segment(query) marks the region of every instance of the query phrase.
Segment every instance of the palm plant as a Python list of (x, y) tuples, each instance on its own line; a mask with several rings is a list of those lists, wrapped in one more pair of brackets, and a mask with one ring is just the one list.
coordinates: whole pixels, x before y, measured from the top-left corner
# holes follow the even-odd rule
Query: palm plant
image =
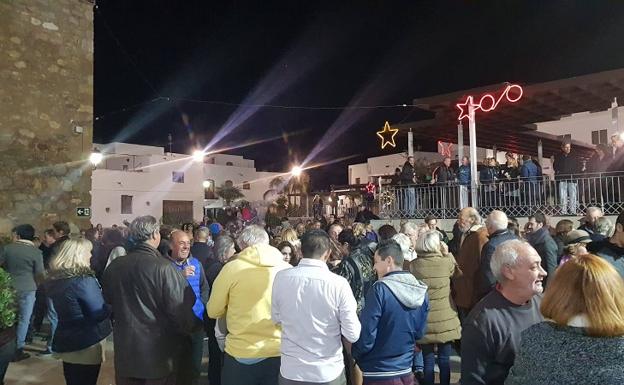
[(238, 187), (224, 183), (216, 189), (216, 195), (223, 199), (227, 205), (225, 206), (230, 206), (230, 203), (235, 200), (242, 198), (245, 196)]

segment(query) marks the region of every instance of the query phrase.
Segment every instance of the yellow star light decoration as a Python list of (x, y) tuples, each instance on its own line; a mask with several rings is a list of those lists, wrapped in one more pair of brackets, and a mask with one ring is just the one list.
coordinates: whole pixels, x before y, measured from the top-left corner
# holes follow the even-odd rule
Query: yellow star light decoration
[[(396, 147), (395, 139), (394, 139), (396, 135), (399, 131), (398, 129), (391, 128), (388, 121), (386, 121), (383, 130), (376, 133), (378, 137), (382, 139), (381, 145), (381, 149), (383, 149), (388, 145), (393, 146), (391, 147)], [(389, 139), (386, 139), (386, 136), (389, 136)]]

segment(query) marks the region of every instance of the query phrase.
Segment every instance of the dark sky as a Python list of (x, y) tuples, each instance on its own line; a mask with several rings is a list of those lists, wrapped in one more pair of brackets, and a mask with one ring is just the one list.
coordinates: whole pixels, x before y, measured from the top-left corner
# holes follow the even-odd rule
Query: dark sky
[[(211, 144), (211, 150), (234, 147), (256, 141), (271, 140), (229, 151), (255, 160), (258, 170), (282, 171), (306, 159), (312, 164), (352, 157), (311, 171), (313, 188), (322, 189), (347, 182), (347, 164), (365, 161), (366, 157), (394, 152), (380, 150), (376, 133), (386, 120), (396, 123), (427, 118), (429, 114), (411, 107), (329, 110), (255, 107), (261, 105), (324, 107), (395, 105), (410, 104), (411, 99), (507, 81), (528, 84), (624, 67), (624, 2), (604, 1), (385, 1), (353, 2), (358, 6), (310, 1), (168, 1), (99, 1), (95, 17), (95, 142), (121, 141), (166, 146), (168, 133), (172, 133), (175, 152), (189, 152), (194, 146)], [(420, 143), (425, 149), (432, 144)]]

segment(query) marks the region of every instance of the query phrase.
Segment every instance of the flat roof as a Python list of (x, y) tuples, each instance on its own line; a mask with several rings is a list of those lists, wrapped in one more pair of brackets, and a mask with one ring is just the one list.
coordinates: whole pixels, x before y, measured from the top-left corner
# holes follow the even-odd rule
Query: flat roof
[[(503, 99), (494, 111), (487, 112), (477, 111), (476, 124), (477, 147), (492, 148), (495, 144), (498, 150), (533, 155), (537, 155), (537, 141), (542, 140), (544, 156), (548, 157), (559, 152), (561, 143), (558, 137), (535, 131), (537, 127), (535, 123), (557, 120), (564, 116), (585, 111), (594, 112), (608, 110), (614, 97), (624, 102), (624, 68), (542, 83), (527, 85), (520, 83), (524, 91), (521, 99), (516, 103), (510, 103)], [(457, 142), (458, 120), (459, 111), (455, 104), (465, 101), (468, 95), (472, 95), (477, 102), (483, 94), (490, 93), (497, 97), (505, 88), (507, 83), (497, 84), (428, 97), (414, 99), (413, 104), (420, 108), (434, 113), (435, 117), (431, 119), (395, 125), (394, 128), (400, 128), (403, 137), (411, 127), (415, 140)], [(593, 146), (584, 142), (572, 141), (573, 146), (586, 157), (592, 152)], [(465, 145), (469, 145), (468, 130), (468, 119), (463, 119)]]

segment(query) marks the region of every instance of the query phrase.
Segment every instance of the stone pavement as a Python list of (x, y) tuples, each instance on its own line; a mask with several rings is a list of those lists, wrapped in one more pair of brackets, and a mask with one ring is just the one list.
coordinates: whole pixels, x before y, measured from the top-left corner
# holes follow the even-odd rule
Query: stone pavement
[[(15, 363), (10, 363), (5, 379), (5, 385), (65, 385), (61, 361), (55, 358), (51, 355), (43, 355), (38, 354), (45, 349), (45, 342), (36, 337), (32, 345), (28, 345), (26, 351), (31, 354), (31, 358)], [(113, 345), (111, 340), (106, 342), (106, 360), (103, 364), (100, 373), (98, 381), (98, 385), (114, 385)], [(452, 378), (451, 376), (452, 383), (456, 383), (459, 379), (459, 357), (451, 356)], [(198, 385), (207, 385), (207, 365), (208, 357), (206, 356), (203, 363), (202, 376)], [(205, 352), (207, 352), (207, 346), (205, 346)]]

